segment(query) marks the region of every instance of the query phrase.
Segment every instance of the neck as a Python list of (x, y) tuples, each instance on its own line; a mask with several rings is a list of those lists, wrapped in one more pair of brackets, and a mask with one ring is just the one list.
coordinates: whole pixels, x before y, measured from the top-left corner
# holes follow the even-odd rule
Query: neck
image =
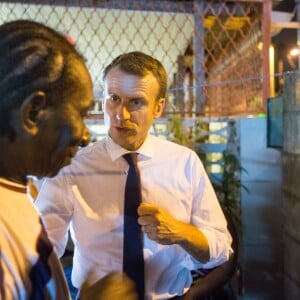
[(26, 149), (19, 147), (11, 147), (11, 144), (6, 142), (8, 141), (3, 138), (0, 138), (0, 177), (26, 186), (27, 180), (27, 176), (24, 159), (22, 159), (22, 152), (26, 151)]
[(6, 175), (1, 172), (0, 175), (0, 177), (9, 181), (13, 181), (12, 182), (24, 185), (28, 184), (27, 183), (27, 177), (25, 176), (20, 176), (22, 177), (16, 176), (12, 176)]
[[(0, 177), (10, 181), (24, 185), (26, 185), (27, 181), (27, 177), (25, 173), (25, 175), (23, 175), (23, 172), (16, 172), (17, 169), (12, 165), (10, 165), (2, 160), (0, 162)], [(1, 153), (0, 155), (1, 157)]]

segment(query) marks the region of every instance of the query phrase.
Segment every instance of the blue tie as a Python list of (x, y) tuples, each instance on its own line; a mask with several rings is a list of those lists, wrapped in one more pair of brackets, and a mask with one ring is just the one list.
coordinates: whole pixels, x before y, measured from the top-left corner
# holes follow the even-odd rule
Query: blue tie
[(129, 170), (128, 172), (125, 190), (124, 217), (124, 235), (123, 258), (123, 271), (135, 282), (138, 295), (139, 295), (139, 300), (144, 300), (144, 270), (143, 247), (143, 234), (140, 226), (137, 221), (138, 216), (137, 209), (141, 201), (141, 187), (140, 176), (137, 164), (137, 153), (128, 153), (123, 156), (129, 164)]

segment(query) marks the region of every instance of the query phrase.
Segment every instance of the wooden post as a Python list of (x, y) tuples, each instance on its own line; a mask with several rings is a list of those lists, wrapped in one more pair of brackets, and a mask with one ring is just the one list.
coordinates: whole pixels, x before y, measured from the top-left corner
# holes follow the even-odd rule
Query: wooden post
[(267, 109), (267, 100), (270, 96), (270, 71), (269, 52), (271, 37), (271, 21), (272, 1), (270, 0), (264, 0), (263, 5), (262, 31), (262, 40), (263, 46), (262, 55), (262, 72), (263, 76), (262, 97), (262, 108), (266, 113)]

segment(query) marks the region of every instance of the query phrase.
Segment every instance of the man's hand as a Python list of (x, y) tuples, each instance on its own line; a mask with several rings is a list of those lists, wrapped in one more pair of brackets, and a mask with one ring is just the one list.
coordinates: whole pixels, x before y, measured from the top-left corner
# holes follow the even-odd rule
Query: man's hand
[(113, 272), (102, 278), (92, 285), (90, 286), (84, 284), (80, 292), (79, 300), (121, 300), (119, 299), (126, 300), (137, 300), (138, 298), (136, 293), (134, 284), (125, 274)]
[(183, 228), (182, 225), (183, 223), (178, 221), (171, 216), (169, 212), (163, 209), (152, 204), (146, 203), (142, 203), (138, 209), (138, 214), (139, 216), (138, 221), (141, 226), (143, 232), (147, 234), (148, 238), (157, 242), (164, 245), (170, 245), (176, 243), (178, 243), (181, 238)]
[(138, 222), (141, 226), (143, 232), (146, 234), (148, 238), (160, 244), (167, 245), (178, 244), (197, 260), (203, 263), (207, 262), (209, 259), (209, 247), (208, 242), (204, 234), (195, 226), (175, 219), (168, 211), (153, 204), (147, 203), (142, 203), (138, 209), (138, 216), (139, 214)]

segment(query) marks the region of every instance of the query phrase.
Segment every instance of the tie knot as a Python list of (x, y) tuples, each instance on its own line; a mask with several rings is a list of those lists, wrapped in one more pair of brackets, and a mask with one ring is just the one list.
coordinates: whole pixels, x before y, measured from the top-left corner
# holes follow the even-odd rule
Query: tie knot
[(138, 153), (132, 152), (134, 153), (127, 153), (123, 155), (124, 159), (128, 162), (128, 164), (132, 166), (132, 165), (136, 166), (137, 164), (137, 157)]

